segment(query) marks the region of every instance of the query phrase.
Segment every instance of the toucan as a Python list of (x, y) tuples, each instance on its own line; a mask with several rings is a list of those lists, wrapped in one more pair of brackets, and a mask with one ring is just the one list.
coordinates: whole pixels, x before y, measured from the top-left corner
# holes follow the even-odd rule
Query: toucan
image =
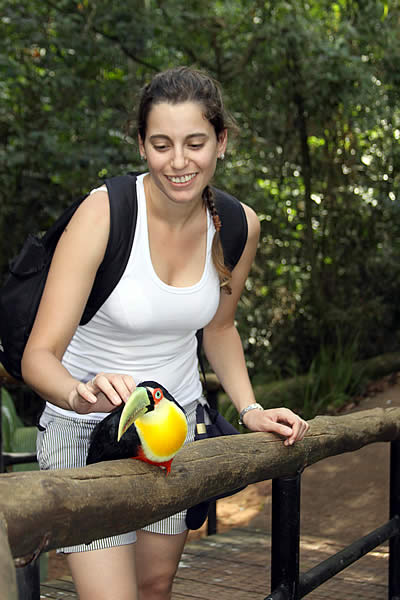
[(172, 461), (186, 439), (187, 431), (187, 423), (185, 411), (176, 401), (166, 388), (154, 381), (145, 381), (138, 385), (125, 404), (119, 407), (98, 423), (91, 434), (86, 464), (92, 464), (97, 462), (127, 458), (138, 459), (166, 469), (166, 474), (170, 473)]

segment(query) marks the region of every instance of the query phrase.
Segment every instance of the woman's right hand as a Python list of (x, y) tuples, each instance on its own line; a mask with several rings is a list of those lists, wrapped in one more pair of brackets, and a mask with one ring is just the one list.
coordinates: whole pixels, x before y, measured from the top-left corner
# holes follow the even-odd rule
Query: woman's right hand
[(68, 400), (69, 408), (79, 414), (88, 414), (94, 412), (110, 412), (122, 404), (126, 402), (136, 387), (135, 381), (132, 376), (126, 374), (108, 373), (98, 373), (95, 377), (86, 383), (80, 382), (71, 392)]

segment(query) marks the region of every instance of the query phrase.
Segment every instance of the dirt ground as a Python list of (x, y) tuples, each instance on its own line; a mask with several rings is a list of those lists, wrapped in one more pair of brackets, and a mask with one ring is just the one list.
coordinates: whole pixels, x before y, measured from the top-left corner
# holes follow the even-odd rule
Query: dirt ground
[[(345, 545), (373, 530), (387, 520), (389, 512), (389, 443), (379, 443), (367, 446), (358, 451), (329, 458), (307, 468), (302, 475), (301, 490), (301, 533), (339, 542)], [(247, 527), (259, 529), (267, 532), (271, 532), (271, 480), (249, 486), (241, 492), (229, 498), (217, 502), (218, 533), (222, 533), (234, 527)], [(349, 406), (346, 412), (371, 409), (377, 407), (386, 408), (392, 406), (400, 407), (400, 374), (382, 380), (369, 388), (368, 396), (359, 400), (356, 405)], [(64, 557), (50, 552), (48, 579), (69, 573)], [(198, 531), (190, 532), (189, 539), (193, 540), (205, 535), (205, 527)]]

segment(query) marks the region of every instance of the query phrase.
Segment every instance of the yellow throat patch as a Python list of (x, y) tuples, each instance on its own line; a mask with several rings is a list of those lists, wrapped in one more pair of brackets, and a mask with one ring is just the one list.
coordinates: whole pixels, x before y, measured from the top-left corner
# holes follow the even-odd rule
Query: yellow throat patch
[(145, 456), (151, 460), (158, 462), (166, 461), (172, 458), (179, 450), (182, 446), (186, 438), (187, 432), (187, 421), (185, 416), (175, 403), (163, 398), (156, 406), (154, 410), (135, 420), (135, 424), (142, 446)]

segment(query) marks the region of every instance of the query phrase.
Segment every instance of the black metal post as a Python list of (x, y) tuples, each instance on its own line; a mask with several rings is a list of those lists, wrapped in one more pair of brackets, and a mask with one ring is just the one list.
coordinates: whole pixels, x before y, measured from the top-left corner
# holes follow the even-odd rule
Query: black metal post
[(281, 599), (292, 600), (298, 600), (299, 569), (300, 525), (300, 492), (301, 474), (290, 477), (274, 479), (272, 485), (272, 537), (271, 560), (271, 583), (272, 593), (265, 600)]
[(18, 600), (40, 600), (40, 570), (39, 559), (37, 559), (26, 566), (17, 568), (16, 571), (18, 595)]
[(214, 502), (211, 502), (209, 507), (207, 521), (207, 535), (215, 535), (217, 532), (217, 526), (216, 501), (212, 501)]
[[(217, 533), (217, 521), (216, 504), (216, 500), (210, 503), (208, 512), (207, 523), (207, 535), (213, 535)], [(211, 408), (218, 409), (218, 389), (210, 389), (211, 386), (208, 386), (207, 400)]]
[[(400, 519), (400, 440), (391, 441), (390, 464), (390, 519), (395, 518)], [(390, 538), (389, 543), (389, 569), (388, 596), (389, 600), (400, 600), (400, 536), (399, 534)]]

